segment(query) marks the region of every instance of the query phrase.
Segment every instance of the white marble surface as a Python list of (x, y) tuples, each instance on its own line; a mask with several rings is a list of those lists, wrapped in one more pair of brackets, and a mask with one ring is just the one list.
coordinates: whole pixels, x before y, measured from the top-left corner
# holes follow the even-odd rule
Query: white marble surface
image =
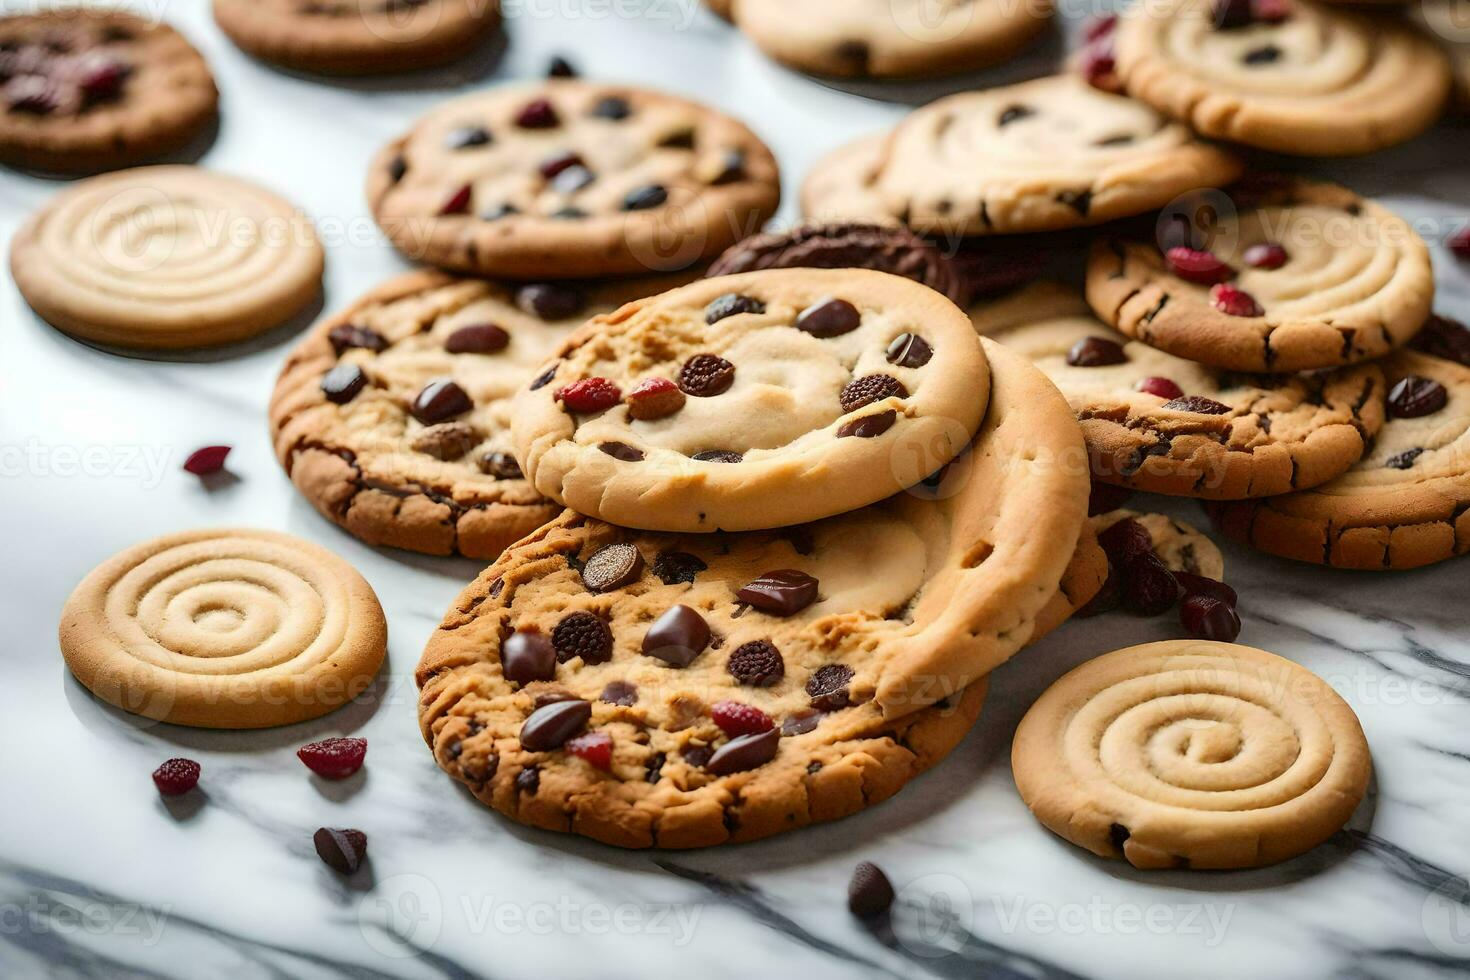
[[(296, 496), (272, 459), (263, 414), (274, 376), (301, 322), (243, 350), (161, 361), (99, 353), (50, 329), (28, 312), (8, 278), (0, 288), (0, 619), (0, 725), (0, 976), (238, 977), (1031, 977), (1432, 977), (1470, 968), (1470, 647), (1466, 564), (1384, 578), (1292, 566), (1227, 547), (1249, 642), (1293, 658), (1329, 678), (1359, 712), (1377, 760), (1374, 792), (1349, 829), (1309, 855), (1276, 868), (1245, 873), (1142, 873), (1088, 856), (1039, 828), (1016, 796), (1007, 764), (1009, 732), (1035, 694), (1074, 663), (1117, 646), (1175, 635), (1174, 621), (1108, 617), (1067, 628), (999, 672), (983, 722), (953, 756), (890, 803), (843, 822), (748, 846), (691, 853), (628, 853), (512, 825), (477, 804), (436, 769), (416, 730), (412, 670), (424, 640), (476, 565), (369, 549), (322, 520)], [(325, 304), (337, 306), (402, 266), (369, 223), (359, 185), (370, 152), (451, 91), (540, 74), (552, 52), (567, 53), (586, 74), (679, 89), (746, 118), (778, 152), (792, 197), (801, 174), (824, 149), (897, 119), (914, 90), (830, 87), (770, 65), (722, 23), (683, 0), (532, 0), (517, 6), (504, 48), (461, 70), (358, 85), (291, 77), (245, 59), (212, 27), (203, 0), (155, 0), (147, 5), (186, 31), (214, 64), (223, 92), (223, 123), (201, 162), (275, 186), (318, 218), (331, 245)], [(317, 723), (254, 734), (214, 733), (141, 723), (96, 701), (66, 673), (54, 641), (58, 611), (71, 586), (100, 559), (137, 540), (185, 527), (234, 524), (282, 529), (327, 545), (361, 568), (382, 597), (391, 625), (390, 664), (370, 697)], [(1470, 218), (1464, 122), (1374, 158), (1313, 166), (1403, 209), (1436, 238)], [(893, 934), (864, 931), (844, 911), (845, 880), (856, 860), (877, 860), (903, 889)], [(291, 756), (308, 739), (350, 732), (371, 740), (367, 769), (344, 784), (319, 784)], [(372, 837), (372, 867), (345, 883), (314, 857), (309, 833), (319, 825), (363, 827)], [(163, 805), (147, 779), (157, 762), (182, 753), (204, 763), (204, 791), (177, 808)], [(54, 181), (0, 172), (0, 236), (61, 186)], [(178, 467), (192, 448), (232, 442), (234, 480), (208, 490)], [(1470, 317), (1468, 271), (1437, 246), (1444, 312)], [(1043, 73), (1062, 47), (1056, 39), (983, 81)]]

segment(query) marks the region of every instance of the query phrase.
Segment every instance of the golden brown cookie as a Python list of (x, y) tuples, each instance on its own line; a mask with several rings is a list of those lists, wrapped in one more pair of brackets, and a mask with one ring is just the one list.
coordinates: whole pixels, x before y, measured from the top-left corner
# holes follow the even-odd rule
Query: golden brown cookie
[(1056, 834), (1103, 857), (1121, 858), (1138, 868), (1242, 868), (1277, 863), (1309, 850), (1343, 827), (1366, 792), (1371, 768), (1369, 749), (1354, 712), (1325, 681), (1289, 660), (1250, 647), (1198, 640), (1176, 640), (1131, 647), (1093, 659), (1060, 678), (1036, 701), (1018, 727), (1012, 749), (1013, 772), (1020, 794), (1039, 821)]
[(875, 186), (884, 158), (887, 134), (872, 134), (843, 145), (823, 155), (804, 178), (800, 191), (801, 214), (814, 221), (825, 222), (853, 221), (886, 224), (900, 224), (897, 215), (889, 211), (887, 204)]
[(159, 721), (204, 728), (259, 728), (289, 724), (320, 716), (355, 698), (371, 683), (385, 655), (387, 632), (383, 612), (369, 584), (341, 558), (310, 542), (267, 530), (220, 529), (175, 533), (136, 545), (107, 560), (75, 587), (62, 612), (59, 634), (62, 653), (78, 680), (100, 698), (127, 711)]

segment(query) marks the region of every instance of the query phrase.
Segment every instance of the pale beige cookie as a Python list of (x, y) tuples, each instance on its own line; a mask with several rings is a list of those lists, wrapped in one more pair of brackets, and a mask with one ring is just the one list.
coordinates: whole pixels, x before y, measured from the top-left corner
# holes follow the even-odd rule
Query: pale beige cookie
[(1223, 555), (1211, 539), (1190, 524), (1159, 513), (1141, 513), (1126, 509), (1119, 509), (1089, 518), (1090, 530), (1096, 535), (1100, 535), (1115, 524), (1124, 520), (1133, 520), (1148, 532), (1155, 553), (1171, 571), (1187, 573), (1220, 582), (1225, 580), (1225, 563)]
[(1408, 222), (1379, 205), (1337, 185), (1289, 178), (1260, 179), (1208, 200), (1218, 217), (1207, 241), (1192, 249), (1172, 241), (1100, 240), (1094, 244), (1087, 269), (1087, 300), (1100, 318), (1127, 335), (1179, 357), (1234, 371), (1289, 372), (1335, 367), (1379, 358), (1407, 342), (1426, 321), (1434, 292), (1434, 277), (1427, 247)]
[(238, 341), (282, 324), (319, 294), (325, 255), (310, 219), (278, 195), (243, 180), (195, 167), (167, 166), (134, 169), (92, 178), (61, 191), (27, 221), (11, 241), (10, 267), (19, 290), (37, 314), (57, 328), (85, 340), (134, 348), (192, 348)]
[(356, 75), (391, 73), (440, 65), (464, 56), (499, 26), (500, 18), (497, 0), (213, 0), (214, 17), (222, 30), (241, 48), (261, 59), (295, 69), (333, 74)]
[[(970, 452), (910, 491), (855, 512), (797, 527), (733, 534), (664, 534), (627, 530), (570, 512), (509, 549), (464, 592), (429, 643), (418, 670), (421, 726), (440, 764), (483, 801), (518, 821), (626, 846), (690, 847), (759, 837), (852, 812), (889, 795), (938, 751), (915, 745), (931, 713), (951, 714), (956, 697), (966, 726), (980, 705), (976, 682), (1091, 596), (1103, 578), (1094, 541), (1083, 530), (1088, 484), (1075, 425), (1056, 390), (1024, 360), (992, 344), (990, 409)], [(731, 746), (739, 719), (784, 733)], [(933, 736), (946, 749), (955, 733)]]
[(512, 433), (517, 456), (535, 488), (579, 512), (630, 527), (678, 531), (747, 530), (786, 526), (852, 510), (905, 490), (963, 452), (985, 415), (987, 360), (968, 320), (947, 298), (906, 278), (867, 270), (774, 269), (704, 280), (594, 319), (566, 343), (546, 373), (515, 402)]
[(387, 634), (384, 614), (370, 585), (343, 559), (310, 542), (271, 531), (220, 529), (174, 533), (132, 547), (103, 562), (76, 587), (62, 611), (59, 634), (62, 653), (76, 678), (98, 697), (125, 710), (158, 721), (203, 728), (260, 728), (289, 724), (321, 716), (356, 697), (371, 683), (385, 655)]
[(899, 224), (898, 216), (890, 211), (876, 186), (888, 138), (884, 133), (859, 138), (826, 154), (815, 164), (803, 181), (800, 191), (800, 203), (803, 216), (814, 221), (829, 222), (855, 221), (888, 224)]
[(397, 277), (321, 321), (287, 359), (271, 401), (270, 418), (277, 455), (295, 485), (324, 516), (371, 544), (488, 559), (559, 514), (562, 508), (541, 495), (525, 480), (510, 448), (511, 400), (587, 315), (608, 312), (626, 301), (678, 284), (676, 280), (632, 280), (606, 284), (505, 284), (424, 271)]
[(1049, 0), (1013, 4), (996, 0), (804, 0), (795, 4), (785, 0), (729, 0), (728, 17), (769, 56), (798, 70), (838, 77), (908, 77), (938, 75), (982, 68), (1010, 58), (1048, 25), (1054, 10)]
[(1199, 640), (1174, 640), (1126, 648), (1089, 661), (1060, 678), (1035, 702), (1018, 727), (1012, 749), (1012, 770), (1021, 795), (1039, 821), (1054, 833), (1102, 857), (1121, 858), (1138, 868), (1244, 868), (1272, 864), (1305, 853), (1344, 826), (1366, 792), (1371, 770), (1370, 750), (1353, 710), (1325, 681), (1291, 661), (1251, 647)]
[(1410, 12), (1426, 30), (1429, 36), (1446, 50), (1453, 68), (1460, 102), (1465, 106), (1470, 106), (1470, 7), (1462, 0), (1422, 0), (1408, 6)]
[(0, 161), (16, 166), (69, 173), (84, 173), (129, 166), (180, 149), (203, 130), (216, 114), (218, 96), (212, 74), (198, 51), (167, 24), (118, 11), (68, 9), (0, 18)]
[(1093, 225), (1159, 208), (1188, 191), (1225, 185), (1240, 175), (1241, 165), (1233, 155), (1199, 140), (1192, 132), (1139, 102), (1098, 90), (1070, 73), (1004, 87), (949, 96), (906, 116), (889, 138), (873, 186), (887, 211), (915, 229), (932, 233), (973, 235), (1041, 231)]
[[(1342, 477), (1309, 491), (1212, 508), (1212, 515), (1223, 533), (1270, 553), (1301, 561), (1361, 570), (1399, 570), (1419, 567), (1470, 552), (1470, 367), (1415, 351), (1403, 351), (1383, 363), (1390, 388), (1389, 417), (1369, 454)], [(1397, 387), (1407, 379), (1423, 379), (1402, 388)]]
[(678, 270), (714, 255), (746, 235), (758, 231), (780, 202), (777, 166), (769, 150), (742, 123), (697, 103), (650, 90), (567, 79), (553, 79), (531, 85), (502, 86), (456, 99), (435, 109), (378, 154), (369, 171), (367, 196), (375, 218), (396, 247), (412, 259), (458, 271), (526, 279), (593, 277)]
[(1210, 368), (1129, 339), (1097, 321), (1079, 294), (1058, 285), (1040, 282), (1006, 298), (974, 307), (970, 313), (978, 331), (1031, 358), (1060, 388), (1079, 417), (1096, 479), (1141, 490), (1209, 499), (1233, 499), (1274, 495), (1315, 486), (1342, 474), (1359, 459), (1383, 422), (1386, 389), (1381, 369), (1371, 364), (1324, 373), (1292, 375), (1243, 375)]
[(1398, 18), (1357, 13), (1304, 0), (1271, 5), (1285, 14), (1266, 21), (1258, 14), (1244, 14), (1240, 24), (1217, 17), (1217, 0), (1160, 0), (1133, 4), (1122, 15), (1116, 33), (1116, 69), (1129, 94), (1190, 125), (1203, 136), (1226, 139), (1288, 154), (1334, 156), (1366, 153), (1407, 140), (1427, 128), (1440, 114), (1451, 85), (1447, 58), (1428, 40)]

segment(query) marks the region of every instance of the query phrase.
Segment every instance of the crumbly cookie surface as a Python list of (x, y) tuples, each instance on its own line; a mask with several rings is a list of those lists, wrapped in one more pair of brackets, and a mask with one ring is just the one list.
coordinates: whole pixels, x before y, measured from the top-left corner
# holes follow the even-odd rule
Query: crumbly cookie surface
[(1112, 238), (1094, 243), (1087, 270), (1087, 299), (1099, 317), (1125, 334), (1176, 356), (1230, 370), (1254, 372), (1287, 372), (1334, 367), (1379, 358), (1407, 342), (1427, 320), (1434, 291), (1434, 277), (1426, 245), (1406, 220), (1341, 186), (1292, 178), (1260, 178), (1238, 186), (1212, 202), (1221, 217), (1206, 241), (1161, 231), (1159, 243)]
[(650, 90), (555, 78), (535, 85), (503, 86), (449, 102), (428, 114), (406, 135), (388, 144), (371, 165), (366, 193), (374, 215), (394, 245), (411, 258), (453, 270), (515, 278), (570, 278), (653, 273), (685, 268), (758, 230), (778, 206), (780, 193), (776, 162), (768, 149), (740, 122), (693, 102)]
[(976, 306), (971, 312), (977, 330), (1031, 358), (1061, 389), (1081, 421), (1095, 478), (1140, 490), (1210, 499), (1231, 499), (1276, 495), (1321, 484), (1344, 472), (1358, 460), (1383, 423), (1386, 388), (1381, 370), (1373, 363), (1331, 372), (1294, 375), (1250, 375), (1221, 371), (1180, 358), (1126, 337), (1098, 322), (1080, 296), (1057, 284), (1039, 283), (1001, 300)]
[(710, 279), (632, 304), (591, 322), (570, 340), (516, 404), (512, 437), (528, 477), (540, 491), (577, 511), (626, 526), (676, 531), (744, 530), (785, 526), (849, 511), (897, 493), (925, 478), (965, 449), (986, 411), (987, 361), (968, 319), (946, 298), (905, 278), (866, 270), (778, 269)]

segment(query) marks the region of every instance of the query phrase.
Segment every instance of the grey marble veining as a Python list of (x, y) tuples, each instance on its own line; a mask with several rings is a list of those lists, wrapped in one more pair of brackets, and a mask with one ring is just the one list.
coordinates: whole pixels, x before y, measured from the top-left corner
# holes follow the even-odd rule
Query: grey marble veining
[[(1016, 795), (1008, 767), (1009, 733), (1033, 698), (1069, 667), (1114, 647), (1177, 635), (1174, 621), (1107, 617), (1061, 631), (998, 672), (981, 724), (947, 761), (888, 803), (843, 822), (741, 847), (688, 853), (628, 853), (508, 824), (439, 773), (417, 734), (412, 671), (425, 638), (477, 565), (369, 549), (327, 524), (295, 495), (272, 458), (263, 415), (277, 367), (306, 319), (226, 353), (142, 359), (95, 351), (50, 329), (30, 314), (7, 277), (0, 292), (0, 620), (8, 627), (0, 651), (0, 977), (854, 977), (1441, 977), (1470, 967), (1470, 637), (1466, 631), (1470, 581), (1461, 562), (1389, 578), (1298, 567), (1226, 546), (1230, 579), (1242, 593), (1243, 640), (1285, 654), (1329, 679), (1359, 713), (1376, 757), (1372, 794), (1345, 831), (1308, 855), (1274, 868), (1234, 873), (1146, 873), (1090, 857), (1037, 826)], [(689, 0), (526, 0), (515, 7), (506, 38), (458, 68), (401, 79), (338, 83), (280, 73), (241, 56), (213, 27), (201, 0), (147, 3), (187, 32), (214, 65), (223, 93), (223, 121), (199, 161), (273, 186), (314, 215), (331, 243), (324, 306), (336, 307), (404, 266), (373, 230), (360, 191), (369, 154), (430, 106), (458, 90), (541, 74), (551, 53), (566, 53), (585, 74), (682, 91), (745, 118), (779, 154), (789, 201), (816, 157), (853, 136), (890, 126), (911, 104), (953, 88), (1044, 74), (1064, 48), (1054, 37), (1017, 62), (961, 82), (899, 87), (824, 84), (774, 66)], [(197, 731), (142, 722), (98, 702), (67, 675), (55, 646), (56, 617), (71, 586), (100, 559), (137, 540), (185, 527), (233, 524), (278, 528), (327, 545), (360, 568), (380, 594), (391, 620), (390, 662), (362, 701), (317, 722), (252, 734)], [(1283, 164), (1335, 177), (1387, 200), (1436, 238), (1470, 220), (1463, 119), (1411, 144), (1360, 160)], [(844, 909), (845, 880), (858, 859), (880, 862), (902, 891), (891, 929), (865, 930)], [(293, 751), (311, 738), (351, 733), (370, 739), (368, 767), (341, 785), (310, 778)], [(311, 853), (310, 832), (321, 824), (361, 827), (371, 835), (371, 865), (348, 881), (327, 870)], [(7, 171), (0, 175), (0, 237), (62, 184)], [(147, 773), (176, 753), (204, 763), (204, 791), (171, 805), (154, 794)], [(231, 442), (234, 479), (208, 489), (178, 468), (193, 447)], [(1468, 270), (1435, 243), (1443, 312), (1470, 317)], [(1159, 502), (1178, 517), (1205, 523), (1188, 502)]]

